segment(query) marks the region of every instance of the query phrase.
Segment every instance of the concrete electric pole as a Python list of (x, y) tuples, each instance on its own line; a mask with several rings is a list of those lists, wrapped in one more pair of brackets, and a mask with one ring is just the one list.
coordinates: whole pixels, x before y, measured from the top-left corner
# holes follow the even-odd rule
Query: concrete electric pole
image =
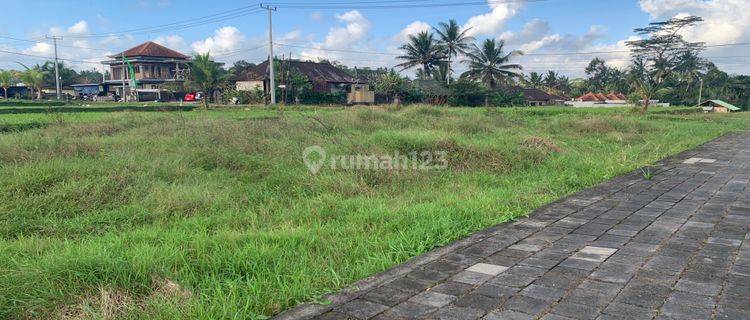
[(46, 36), (47, 38), (51, 38), (53, 41), (54, 50), (55, 68), (55, 73), (56, 95), (56, 99), (59, 100), (61, 99), (61, 93), (62, 89), (61, 87), (58, 63), (58, 59), (57, 40), (63, 38), (56, 36)]
[(275, 86), (274, 63), (273, 49), (272, 26), (272, 12), (277, 10), (277, 7), (272, 7), (267, 5), (265, 6), (261, 4), (261, 8), (268, 10), (268, 26), (269, 48), (269, 81), (270, 105), (276, 105)]

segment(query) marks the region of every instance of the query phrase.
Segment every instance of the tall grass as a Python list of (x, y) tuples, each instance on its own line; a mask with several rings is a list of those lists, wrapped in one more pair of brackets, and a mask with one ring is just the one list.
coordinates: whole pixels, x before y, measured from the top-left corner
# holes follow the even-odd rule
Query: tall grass
[[(178, 318), (249, 318), (267, 316), (336, 289), (483, 228), (529, 213), (535, 207), (747, 125), (748, 114), (633, 115), (624, 110), (407, 108), (396, 111), (368, 107), (343, 110), (289, 109), (282, 119), (272, 110), (159, 113), (115, 113), (93, 116), (71, 114), (54, 121), (39, 115), (26, 115), (43, 125), (0, 135), (0, 318), (20, 319), (75, 318), (169, 319)], [(440, 171), (368, 171), (323, 169), (318, 175), (309, 174), (301, 159), (302, 150), (309, 145), (321, 145), (331, 154), (391, 154), (396, 151), (448, 150), (449, 169)]]

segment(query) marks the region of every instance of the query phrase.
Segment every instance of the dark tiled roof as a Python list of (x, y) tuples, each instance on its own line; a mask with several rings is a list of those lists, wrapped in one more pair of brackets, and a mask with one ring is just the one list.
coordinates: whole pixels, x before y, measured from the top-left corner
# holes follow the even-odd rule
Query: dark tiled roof
[(170, 49), (158, 44), (151, 41), (148, 41), (144, 43), (112, 56), (113, 57), (121, 57), (124, 53), (125, 57), (128, 57), (142, 56), (147, 57), (159, 57), (166, 58), (183, 59), (187, 59), (190, 57), (174, 50)]
[[(344, 71), (328, 63), (321, 63), (306, 61), (291, 60), (293, 61), (283, 61), (284, 67), (290, 66), (308, 77), (311, 82), (351, 83), (360, 83), (364, 81), (359, 81)], [(268, 61), (264, 61), (253, 69), (249, 70), (238, 76), (238, 80), (243, 81), (252, 81), (263, 80), (268, 77)], [(280, 70), (274, 70), (277, 72)]]
[(512, 91), (522, 93), (526, 100), (535, 101), (548, 101), (557, 100), (553, 96), (549, 94), (542, 90), (534, 88), (524, 88), (516, 87)]

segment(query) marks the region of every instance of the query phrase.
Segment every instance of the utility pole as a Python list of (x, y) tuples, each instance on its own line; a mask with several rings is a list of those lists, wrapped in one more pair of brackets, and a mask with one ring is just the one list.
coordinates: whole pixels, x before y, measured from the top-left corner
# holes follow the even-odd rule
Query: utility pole
[(56, 36), (46, 36), (47, 38), (51, 38), (53, 41), (54, 50), (55, 68), (55, 73), (56, 95), (56, 99), (59, 100), (61, 99), (61, 90), (62, 92), (60, 80), (58, 63), (58, 59), (57, 40), (63, 38)]
[(275, 89), (274, 66), (273, 46), (272, 29), (272, 12), (277, 10), (277, 8), (266, 5), (260, 4), (261, 8), (268, 10), (268, 26), (269, 48), (269, 78), (270, 104), (275, 106), (276, 102)]
[(699, 78), (700, 84), (698, 100), (698, 104), (699, 106), (702, 102), (702, 95), (703, 83), (703, 79), (701, 78)]

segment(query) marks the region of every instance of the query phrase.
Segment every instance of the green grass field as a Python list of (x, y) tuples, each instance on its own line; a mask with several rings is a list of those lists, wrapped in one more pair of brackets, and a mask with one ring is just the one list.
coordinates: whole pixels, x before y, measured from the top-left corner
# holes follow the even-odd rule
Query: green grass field
[[(0, 319), (171, 319), (262, 318), (318, 297), (478, 230), (530, 213), (536, 207), (750, 124), (750, 113), (720, 114), (635, 113), (623, 108), (595, 109), (535, 108), (506, 109), (415, 107), (395, 111), (366, 107), (350, 109), (288, 108), (283, 117), (269, 109), (174, 112), (109, 112), (0, 115), (0, 156)], [(302, 163), (302, 149), (317, 144), (333, 154), (388, 154), (441, 149), (448, 152), (447, 170), (417, 171), (324, 170), (313, 176)]]

